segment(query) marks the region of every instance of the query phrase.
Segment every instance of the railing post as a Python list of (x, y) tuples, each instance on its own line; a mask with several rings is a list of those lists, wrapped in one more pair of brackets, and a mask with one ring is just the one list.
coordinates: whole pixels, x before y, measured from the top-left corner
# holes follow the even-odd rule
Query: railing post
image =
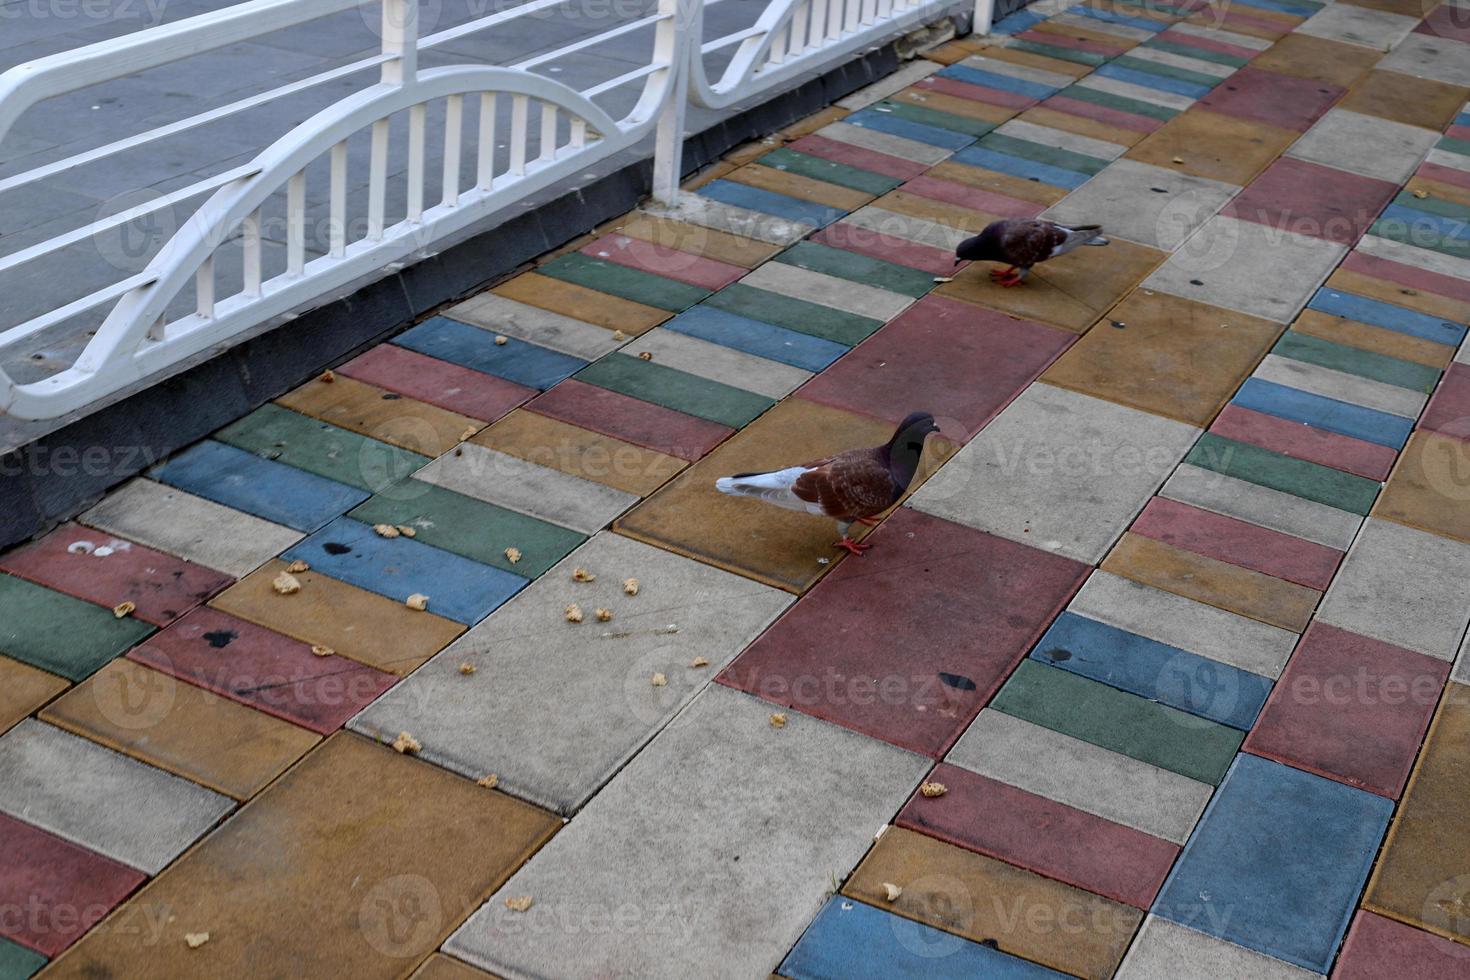
[(991, 29), (994, 9), (994, 0), (975, 0), (975, 8), (972, 23), (972, 35), (988, 35)]
[(665, 101), (659, 115), (656, 135), (652, 195), (655, 200), (666, 205), (676, 204), (682, 172), (682, 157), (691, 59), (696, 56), (701, 42), (699, 5), (704, 0), (660, 0), (659, 12), (673, 17), (658, 23), (653, 58), (669, 63), (671, 73)]
[(419, 19), (419, 0), (382, 0), (382, 14), (381, 29), (383, 53), (394, 58), (382, 65), (381, 78), (383, 83), (401, 86), (411, 85), (416, 80)]

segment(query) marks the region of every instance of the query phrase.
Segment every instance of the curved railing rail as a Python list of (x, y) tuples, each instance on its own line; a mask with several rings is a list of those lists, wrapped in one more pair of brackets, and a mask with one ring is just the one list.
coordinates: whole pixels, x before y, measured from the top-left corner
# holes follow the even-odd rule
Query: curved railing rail
[[(106, 313), (70, 366), (23, 385), (0, 368), (0, 411), (25, 420), (53, 419), (84, 409), (212, 350), (223, 350), (325, 297), (431, 249), (546, 187), (631, 146), (656, 130), (654, 195), (669, 204), (678, 193), (685, 111), (689, 102), (716, 109), (751, 100), (797, 76), (839, 61), (956, 6), (953, 0), (773, 0), (751, 28), (703, 43), (704, 0), (659, 0), (656, 13), (509, 67), (459, 66), (418, 70), (419, 51), (559, 3), (538, 0), (420, 39), (417, 0), (382, 0), (382, 54), (0, 180), (3, 192), (187, 130), (364, 68), (380, 67), (380, 81), (321, 110), (261, 152), (252, 162), (0, 258), (0, 273), (38, 262), (98, 233), (207, 191), (212, 194), (140, 271), (0, 333), (0, 350), (85, 313)], [(24, 112), (46, 99), (358, 6), (363, 0), (252, 0), (234, 7), (21, 65), (0, 75), (0, 141)], [(649, 64), (582, 91), (528, 69), (611, 37), (650, 26), (654, 36)], [(319, 254), (309, 254), (307, 232), (309, 169), (325, 184), (326, 236)], [(279, 207), (284, 225), (284, 267), (267, 272), (262, 229), (266, 207)], [(370, 145), (365, 201), (349, 185), (349, 139), (365, 132)], [(615, 87), (642, 84), (640, 96), (628, 114), (616, 119), (592, 100)], [(437, 200), (427, 162), (429, 112), (443, 141)], [(735, 48), (715, 81), (706, 75), (706, 56)], [(406, 149), (407, 169), (391, 176), (388, 160), (392, 147)], [(390, 119), (407, 117), (406, 145), (394, 144)], [(236, 276), (220, 275), (225, 261), (240, 262)], [(500, 124), (502, 99), (509, 100), (509, 127)], [(389, 221), (389, 193), (399, 205)]]

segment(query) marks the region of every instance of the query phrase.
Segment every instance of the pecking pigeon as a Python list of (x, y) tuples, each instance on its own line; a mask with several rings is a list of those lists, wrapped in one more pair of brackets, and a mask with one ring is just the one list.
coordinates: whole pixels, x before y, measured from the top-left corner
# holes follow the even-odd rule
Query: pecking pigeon
[(1002, 287), (1019, 286), (1034, 264), (1066, 253), (1081, 245), (1106, 245), (1110, 242), (1101, 235), (1101, 225), (1067, 226), (1043, 220), (1009, 219), (992, 222), (979, 234), (961, 242), (956, 250), (956, 266), (962, 260), (1004, 262), (1011, 266), (1003, 272), (993, 269), (990, 274)]
[(886, 445), (843, 452), (826, 458), (770, 472), (738, 474), (716, 480), (716, 488), (723, 493), (757, 498), (784, 508), (836, 518), (842, 539), (834, 544), (857, 556), (871, 546), (850, 540), (848, 533), (852, 523), (876, 524), (872, 518), (896, 504), (915, 476), (928, 434), (939, 431), (932, 414), (917, 412), (907, 415)]

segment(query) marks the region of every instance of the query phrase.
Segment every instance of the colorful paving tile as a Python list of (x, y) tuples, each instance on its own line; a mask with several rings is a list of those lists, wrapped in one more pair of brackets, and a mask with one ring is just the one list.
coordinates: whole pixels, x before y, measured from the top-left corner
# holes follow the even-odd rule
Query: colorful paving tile
[(47, 703), (68, 687), (67, 682), (61, 678), (8, 657), (0, 656), (0, 734), (7, 730)]
[(337, 369), (336, 373), (482, 422), (494, 421), (534, 395), (535, 391), (528, 387), (392, 344), (384, 344), (370, 349)]
[(0, 652), (16, 660), (72, 681), (81, 681), (153, 631), (153, 627), (138, 619), (116, 617), (112, 610), (64, 594), (11, 575), (0, 574)]
[[(317, 420), (274, 404), (269, 404), (214, 434), (222, 442), (268, 460), (275, 460), (333, 482), (375, 493), (408, 475), (428, 461), (430, 457)], [(438, 437), (433, 431), (410, 426), (400, 432), (404, 437), (425, 438), (431, 443)]]
[(1336, 980), (1370, 980), (1402, 970), (1425, 980), (1451, 980), (1464, 974), (1467, 955), (1465, 946), (1367, 911), (1359, 911), (1353, 921), (1332, 976)]
[(276, 400), (276, 404), (308, 416), (375, 439), (392, 446), (430, 457), (436, 456), (452, 448), (466, 428), (478, 428), (479, 421), (350, 378), (334, 376), (331, 382), (318, 378)]
[(512, 383), (522, 388), (544, 390), (579, 370), (586, 363), (581, 359), (506, 335), (503, 344), (488, 330), (445, 317), (434, 317), (393, 338), (395, 345)]
[(1237, 186), (1248, 183), (1297, 138), (1297, 132), (1289, 128), (1262, 124), (1200, 109), (1181, 113), (1129, 150), (1126, 157), (1143, 163)]
[(1211, 976), (1258, 980), (1314, 980), (1321, 975), (1232, 943), (1224, 941), (1151, 914), (1146, 919), (1116, 976), (1120, 980), (1175, 980), (1182, 977), (1201, 976), (1202, 969)]

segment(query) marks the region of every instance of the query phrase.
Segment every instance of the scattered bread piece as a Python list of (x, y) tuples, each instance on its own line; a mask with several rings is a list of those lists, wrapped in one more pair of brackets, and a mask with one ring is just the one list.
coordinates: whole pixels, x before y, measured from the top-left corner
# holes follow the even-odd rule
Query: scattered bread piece
[(494, 339), (494, 344), (501, 346), (508, 344), (508, 337), (504, 335), (496, 335)]
[(463, 431), (460, 435), (459, 441), (463, 442), (468, 440), (474, 436), (479, 430), (475, 427), (469, 427)]
[(1183, 164), (1185, 161), (1183, 157), (1177, 156), (1172, 157), (1172, 162), (1176, 164)]
[(1415, 198), (1422, 199), (1429, 197), (1428, 192), (1421, 190), (1415, 190), (1411, 192)]
[(690, 668), (702, 668), (709, 665), (708, 659), (702, 656), (698, 656), (691, 661), (689, 665)]
[(638, 578), (629, 578), (624, 580), (623, 585), (623, 591), (630, 596), (635, 596), (639, 593), (640, 584)]
[(504, 902), (506, 908), (511, 911), (521, 913), (528, 911), (533, 904), (534, 900), (532, 896), (521, 896), (517, 897), (507, 897)]
[(412, 538), (416, 537), (416, 529), (410, 526), (404, 525), (396, 525), (396, 529), (398, 533), (405, 537)]
[(400, 733), (392, 744), (393, 749), (402, 754), (412, 754), (421, 750), (422, 746), (420, 742), (409, 733), (405, 731)]
[(597, 576), (584, 568), (578, 567), (573, 569), (572, 576), (572, 581), (583, 583), (593, 582)]
[(504, 550), (504, 554), (508, 561), (513, 564), (519, 562), (522, 557), (522, 553), (518, 548), (512, 547), (508, 547)]
[(595, 618), (600, 622), (609, 622), (613, 617), (612, 610), (605, 608), (597, 608), (595, 611)]
[(654, 357), (653, 353), (649, 351), (643, 351), (638, 354), (638, 356), (641, 360), (648, 361), (652, 361)]
[(891, 882), (883, 882), (882, 885), (885, 895), (887, 901), (892, 902), (902, 895), (902, 888)]
[(281, 572), (272, 582), (272, 587), (276, 593), (283, 595), (291, 595), (300, 591), (301, 586), (298, 580), (288, 572)]
[(477, 669), (475, 665), (469, 662), (464, 662), (459, 665), (458, 671), (463, 675), (471, 675), (475, 673)]
[(662, 673), (654, 673), (650, 680), (651, 685), (655, 687), (663, 687), (667, 685), (667, 677)]
[(136, 604), (131, 601), (125, 601), (113, 607), (113, 613), (116, 618), (120, 619), (125, 618), (131, 614), (136, 610)]
[(498, 784), (498, 775), (492, 773), (485, 776), (477, 781), (477, 785), (489, 789), (494, 789)]
[(325, 383), (333, 383), (335, 380), (335, 376), (334, 372), (330, 370), (325, 370), (320, 377), (320, 380)]
[(775, 728), (783, 728), (787, 722), (787, 715), (782, 712), (771, 713), (769, 717), (770, 725)]
[(406, 601), (406, 605), (410, 608), (416, 611), (424, 611), (428, 608), (429, 598), (427, 595), (415, 593), (409, 596)]
[(184, 939), (189, 949), (197, 949), (209, 941), (211, 935), (207, 932), (185, 934)]
[(941, 276), (937, 277), (933, 277), (933, 281), (940, 284), (944, 283), (948, 283), (953, 281), (953, 277)]
[(581, 623), (584, 617), (582, 611), (578, 605), (574, 603), (568, 605), (565, 610), (565, 617), (568, 622), (575, 623)]
[(373, 526), (374, 532), (380, 536), (386, 538), (397, 538), (400, 534), (398, 528), (392, 525), (384, 524), (377, 524)]
[(921, 784), (920, 789), (921, 794), (928, 798), (935, 798), (943, 796), (947, 793), (947, 786), (941, 783), (926, 781)]
[(626, 334), (620, 330), (614, 330), (612, 337), (615, 341), (624, 341), (628, 339)]
[(332, 648), (324, 645), (312, 645), (311, 650), (312, 654), (318, 657), (326, 657), (334, 654), (335, 652)]
[(285, 571), (295, 574), (303, 573), (310, 570), (310, 565), (306, 562), (300, 559), (291, 562)]

